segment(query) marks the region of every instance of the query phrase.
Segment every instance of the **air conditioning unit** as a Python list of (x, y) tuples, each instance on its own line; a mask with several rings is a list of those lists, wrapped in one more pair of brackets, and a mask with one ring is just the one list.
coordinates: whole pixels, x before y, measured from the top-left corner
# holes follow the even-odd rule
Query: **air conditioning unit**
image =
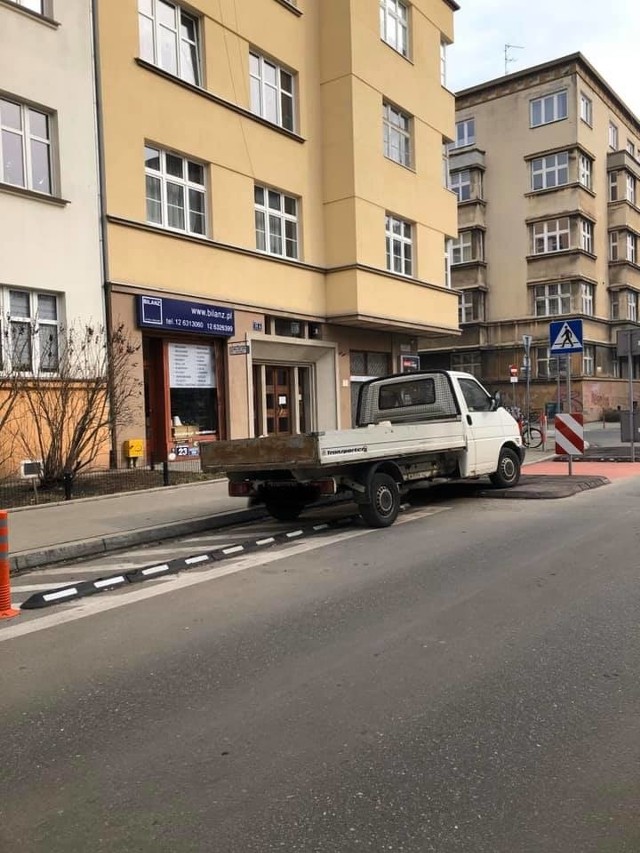
[(24, 479), (31, 479), (38, 478), (41, 476), (43, 468), (43, 460), (22, 460), (20, 464), (20, 477)]

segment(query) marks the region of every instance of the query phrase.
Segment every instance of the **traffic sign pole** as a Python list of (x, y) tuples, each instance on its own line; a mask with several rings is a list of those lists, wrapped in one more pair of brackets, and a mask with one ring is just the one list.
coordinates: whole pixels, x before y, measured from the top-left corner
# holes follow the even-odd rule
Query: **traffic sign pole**
[(633, 364), (632, 341), (632, 330), (628, 330), (628, 351), (627, 355), (628, 365), (628, 388), (629, 410), (630, 447), (631, 462), (635, 462), (634, 426), (633, 395)]
[[(571, 415), (571, 354), (567, 354), (566, 358), (567, 360), (566, 366), (567, 382), (567, 413)], [(568, 475), (572, 477), (573, 471), (573, 464), (572, 455), (569, 451), (568, 458)]]

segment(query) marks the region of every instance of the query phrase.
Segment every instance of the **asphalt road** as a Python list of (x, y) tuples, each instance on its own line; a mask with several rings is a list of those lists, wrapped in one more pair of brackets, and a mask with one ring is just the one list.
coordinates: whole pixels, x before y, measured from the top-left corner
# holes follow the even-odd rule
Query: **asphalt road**
[(616, 853), (640, 851), (640, 690), (639, 477), (560, 501), (455, 500), (382, 531), (355, 529), (239, 560), (234, 573), (171, 580), (133, 593), (115, 593), (65, 613), (66, 623), (49, 614), (25, 624), (30, 632), (18, 636), (13, 624), (0, 630), (2, 749), (0, 764), (0, 852), (5, 853), (147, 853), (225, 853), (401, 851), (408, 853)]

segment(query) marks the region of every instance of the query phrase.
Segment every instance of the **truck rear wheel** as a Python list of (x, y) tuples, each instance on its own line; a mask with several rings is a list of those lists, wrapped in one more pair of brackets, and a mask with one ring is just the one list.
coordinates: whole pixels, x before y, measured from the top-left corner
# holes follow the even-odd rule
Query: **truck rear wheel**
[(303, 502), (292, 500), (283, 500), (269, 499), (264, 503), (269, 514), (276, 520), (285, 522), (294, 521), (298, 518), (305, 506)]
[(371, 479), (369, 486), (369, 502), (360, 504), (359, 510), (364, 521), (371, 527), (380, 528), (388, 527), (394, 523), (400, 510), (400, 493), (398, 485), (392, 477), (384, 473), (375, 473)]
[(516, 485), (520, 479), (521, 467), (520, 459), (517, 453), (513, 450), (509, 448), (503, 448), (500, 454), (497, 471), (490, 475), (490, 479), (493, 485), (497, 488), (510, 488)]

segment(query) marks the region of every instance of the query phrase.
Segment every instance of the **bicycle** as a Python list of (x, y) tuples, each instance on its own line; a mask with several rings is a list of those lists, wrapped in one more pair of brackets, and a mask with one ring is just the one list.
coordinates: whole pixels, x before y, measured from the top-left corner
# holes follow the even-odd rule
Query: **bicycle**
[(531, 424), (532, 423), (523, 420), (521, 423), (521, 432), (524, 446), (533, 449), (539, 448), (543, 442), (543, 435), (540, 428)]

